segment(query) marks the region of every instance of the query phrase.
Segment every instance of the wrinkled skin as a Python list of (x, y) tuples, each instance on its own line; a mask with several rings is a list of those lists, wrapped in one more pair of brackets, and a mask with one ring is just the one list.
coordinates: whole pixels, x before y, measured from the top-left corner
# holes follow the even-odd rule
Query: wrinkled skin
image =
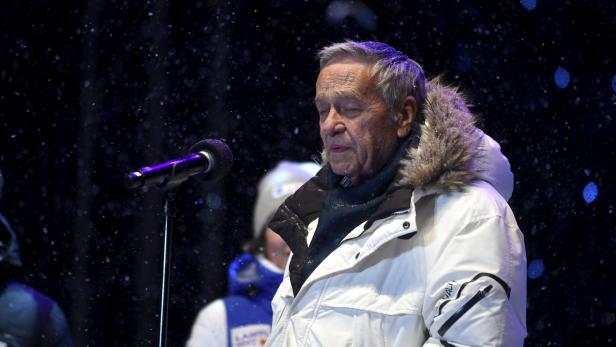
[(409, 133), (416, 112), (415, 99), (409, 95), (399, 109), (392, 113), (388, 108), (373, 79), (370, 66), (362, 62), (346, 59), (332, 62), (321, 70), (316, 83), (315, 105), (319, 114), (320, 134), (326, 155), (334, 173), (349, 177), (355, 186), (379, 171), (394, 153), (402, 139)]

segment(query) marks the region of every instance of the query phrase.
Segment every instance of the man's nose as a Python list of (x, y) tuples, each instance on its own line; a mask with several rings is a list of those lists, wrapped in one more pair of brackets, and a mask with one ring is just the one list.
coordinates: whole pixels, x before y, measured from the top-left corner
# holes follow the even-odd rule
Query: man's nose
[(344, 122), (344, 120), (338, 112), (335, 107), (330, 107), (329, 112), (326, 117), (321, 123), (321, 129), (323, 133), (327, 135), (332, 136), (338, 133), (344, 132), (346, 129)]

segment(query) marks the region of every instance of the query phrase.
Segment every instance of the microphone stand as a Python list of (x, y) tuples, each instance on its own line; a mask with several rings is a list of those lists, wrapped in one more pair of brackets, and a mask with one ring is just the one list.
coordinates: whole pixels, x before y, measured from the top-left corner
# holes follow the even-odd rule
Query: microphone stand
[(167, 333), (170, 278), (171, 266), (173, 225), (172, 220), (175, 212), (174, 195), (172, 190), (193, 175), (202, 174), (202, 180), (213, 182), (220, 179), (230, 171), (233, 161), (232, 152), (226, 144), (220, 140), (206, 139), (195, 144), (189, 149), (190, 155), (186, 157), (170, 161), (150, 167), (146, 167), (125, 176), (125, 186), (132, 189), (147, 186), (154, 185), (164, 190), (165, 195), (164, 214), (165, 218), (164, 233), (163, 260), (160, 313), (159, 336), (159, 347), (167, 347)]
[(174, 214), (174, 193), (168, 190), (165, 194), (164, 214), (165, 218), (164, 228), (162, 276), (160, 313), (159, 332), (159, 347), (167, 347), (167, 342), (168, 309), (169, 299), (169, 288), (171, 267), (172, 245), (173, 227), (172, 218)]

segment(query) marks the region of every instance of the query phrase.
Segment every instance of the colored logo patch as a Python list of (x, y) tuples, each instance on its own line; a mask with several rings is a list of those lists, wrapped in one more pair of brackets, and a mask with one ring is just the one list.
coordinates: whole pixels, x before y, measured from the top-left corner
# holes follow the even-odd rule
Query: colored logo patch
[(243, 326), (231, 329), (231, 347), (260, 347), (265, 345), (266, 340), (269, 335), (271, 328), (269, 325), (263, 324), (255, 324), (253, 325)]

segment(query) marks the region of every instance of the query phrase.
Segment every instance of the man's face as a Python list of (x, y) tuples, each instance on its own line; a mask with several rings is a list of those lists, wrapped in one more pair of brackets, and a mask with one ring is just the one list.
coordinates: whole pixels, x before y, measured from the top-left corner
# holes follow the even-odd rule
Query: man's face
[(394, 120), (374, 82), (371, 77), (369, 65), (350, 60), (340, 60), (324, 67), (319, 74), (316, 84), (316, 92), (315, 103), (319, 114), (320, 134), (328, 160), (334, 173), (349, 177), (355, 185), (377, 173), (390, 158), (396, 149), (400, 138), (406, 135), (409, 131), (400, 131), (400, 125)]

